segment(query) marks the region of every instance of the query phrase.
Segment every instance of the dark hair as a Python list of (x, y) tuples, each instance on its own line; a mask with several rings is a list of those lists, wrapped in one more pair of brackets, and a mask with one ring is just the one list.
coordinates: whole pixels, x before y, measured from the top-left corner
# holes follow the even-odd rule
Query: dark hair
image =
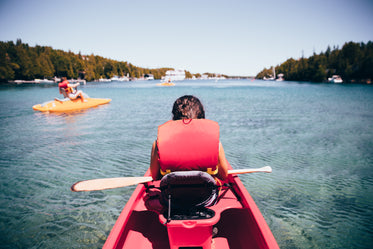
[(204, 119), (205, 117), (205, 113), (203, 105), (197, 97), (190, 95), (184, 95), (176, 100), (174, 103), (172, 111), (173, 116), (173, 120), (188, 119)]

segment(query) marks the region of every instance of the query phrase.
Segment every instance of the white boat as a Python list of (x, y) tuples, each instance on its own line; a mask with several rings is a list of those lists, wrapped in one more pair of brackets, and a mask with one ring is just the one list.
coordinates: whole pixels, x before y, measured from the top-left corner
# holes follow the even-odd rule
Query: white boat
[(42, 79), (35, 79), (35, 81), (34, 79), (35, 83), (40, 83), (38, 84), (43, 83), (55, 83), (54, 80)]
[(276, 81), (284, 81), (284, 74), (280, 73), (279, 75), (278, 73), (278, 79), (277, 77)]
[(86, 84), (86, 80), (82, 79), (69, 79), (69, 81), (68, 79), (69, 83), (81, 83), (85, 85)]
[(276, 68), (272, 67), (273, 71), (273, 75), (269, 75), (271, 76), (268, 78), (265, 76), (264, 75), (263, 80), (269, 81), (273, 81), (276, 80), (276, 76), (275, 69)]
[(116, 75), (114, 75), (111, 79), (111, 81), (118, 81), (122, 82), (125, 81), (129, 81), (129, 78), (125, 76), (120, 77)]
[(153, 74), (147, 74), (143, 77), (147, 80), (154, 80), (154, 78)]
[(342, 78), (338, 75), (334, 75), (330, 78), (328, 78), (328, 81), (332, 83), (343, 83), (343, 82)]
[(166, 76), (165, 74), (164, 81), (166, 82), (170, 82), (184, 80), (186, 78), (185, 71), (181, 69), (177, 69), (179, 70), (170, 70), (166, 71)]

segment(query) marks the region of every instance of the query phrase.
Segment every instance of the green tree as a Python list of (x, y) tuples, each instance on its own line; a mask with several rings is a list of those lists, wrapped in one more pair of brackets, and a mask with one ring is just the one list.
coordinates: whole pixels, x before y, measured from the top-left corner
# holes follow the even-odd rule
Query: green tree
[[(290, 59), (276, 67), (276, 73), (283, 73), (287, 80), (306, 81), (311, 81), (320, 82), (325, 81), (334, 74), (338, 74), (341, 75), (345, 82), (365, 81), (369, 82), (373, 76), (373, 46), (371, 40), (367, 44), (361, 43), (348, 42), (341, 49), (334, 47), (332, 51), (329, 45), (325, 52), (326, 53), (314, 54), (308, 58), (301, 58), (298, 60)], [(269, 69), (264, 68), (256, 77), (261, 78), (269, 74)]]

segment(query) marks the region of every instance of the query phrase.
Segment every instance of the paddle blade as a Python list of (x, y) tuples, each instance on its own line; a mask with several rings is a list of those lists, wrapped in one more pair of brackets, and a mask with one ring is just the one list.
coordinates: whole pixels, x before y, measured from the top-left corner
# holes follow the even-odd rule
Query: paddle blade
[(272, 168), (269, 166), (265, 166), (265, 167), (254, 169), (242, 169), (228, 170), (228, 174), (243, 174), (250, 173), (261, 172), (270, 173), (272, 172)]
[(117, 178), (107, 178), (88, 180), (80, 181), (76, 183), (71, 186), (71, 190), (74, 192), (87, 191), (93, 191), (109, 189), (124, 187), (138, 184), (153, 181), (152, 177), (119, 177)]

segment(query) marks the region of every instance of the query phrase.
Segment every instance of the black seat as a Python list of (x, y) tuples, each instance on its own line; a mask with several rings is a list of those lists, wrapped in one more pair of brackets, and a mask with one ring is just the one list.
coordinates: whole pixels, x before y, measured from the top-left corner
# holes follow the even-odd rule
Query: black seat
[(181, 171), (179, 172), (173, 172), (163, 177), (160, 184), (161, 194), (162, 192), (162, 198), (168, 208), (168, 221), (171, 219), (189, 219), (210, 218), (214, 216), (214, 212), (205, 208), (214, 205), (216, 202), (218, 194), (218, 189), (214, 178), (206, 172), (198, 171)]

